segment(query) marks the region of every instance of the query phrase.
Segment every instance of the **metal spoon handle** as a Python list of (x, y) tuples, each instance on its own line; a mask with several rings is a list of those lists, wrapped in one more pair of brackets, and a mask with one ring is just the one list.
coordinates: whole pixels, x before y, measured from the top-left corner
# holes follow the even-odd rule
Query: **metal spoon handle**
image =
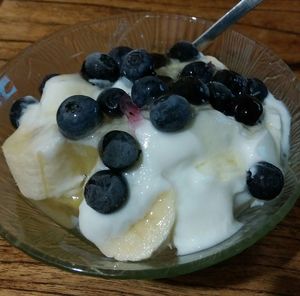
[(193, 45), (197, 47), (202, 49), (205, 47), (220, 34), (224, 31), (230, 26), (255, 7), (264, 0), (242, 0), (237, 4), (229, 11), (215, 23), (201, 35), (193, 41)]

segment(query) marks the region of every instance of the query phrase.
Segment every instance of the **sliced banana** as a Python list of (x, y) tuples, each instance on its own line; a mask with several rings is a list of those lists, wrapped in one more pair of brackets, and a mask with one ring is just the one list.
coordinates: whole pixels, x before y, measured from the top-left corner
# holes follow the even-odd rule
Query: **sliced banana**
[(164, 193), (159, 196), (153, 205), (149, 213), (141, 220), (135, 224), (123, 235), (106, 242), (105, 244), (101, 245), (101, 250), (105, 256), (114, 258), (120, 261), (139, 261), (148, 258), (163, 245), (167, 243), (169, 237), (173, 227), (175, 219), (175, 200), (174, 193), (170, 191), (171, 192)]
[(64, 227), (69, 229), (73, 229), (78, 224), (77, 218), (79, 214), (79, 206), (83, 199), (83, 193), (74, 191), (73, 194), (54, 199), (53, 198), (49, 198), (41, 200), (32, 200), (31, 202), (40, 210), (50, 217), (55, 221)]
[(63, 100), (72, 95), (79, 94), (83, 94), (91, 96), (95, 98), (99, 90), (81, 78), (79, 74), (69, 74), (54, 77), (47, 81), (40, 103), (29, 106), (21, 118), (19, 127), (5, 142), (2, 147), (7, 163), (14, 178), (22, 194), (26, 197), (36, 200), (40, 200), (48, 198), (66, 196), (70, 192), (80, 190), (85, 178), (96, 164), (98, 156), (97, 149), (86, 143), (78, 141), (70, 141), (64, 138), (59, 131), (56, 122), (56, 111)]
[(56, 113), (61, 103), (66, 99), (71, 96), (76, 95), (83, 95), (91, 97), (96, 100), (100, 92), (99, 88), (96, 87), (86, 81), (78, 74), (66, 74), (57, 76), (50, 79), (45, 85), (42, 97), (41, 98), (41, 110), (45, 115), (49, 115), (49, 120), (56, 122)]
[(32, 199), (39, 200), (49, 197), (60, 197), (81, 187), (86, 175), (89, 173), (96, 163), (98, 156), (97, 149), (89, 146), (70, 141), (64, 138), (57, 129), (57, 125), (45, 125), (30, 129), (19, 127), (5, 142), (2, 147), (9, 168), (21, 192), (24, 196)]

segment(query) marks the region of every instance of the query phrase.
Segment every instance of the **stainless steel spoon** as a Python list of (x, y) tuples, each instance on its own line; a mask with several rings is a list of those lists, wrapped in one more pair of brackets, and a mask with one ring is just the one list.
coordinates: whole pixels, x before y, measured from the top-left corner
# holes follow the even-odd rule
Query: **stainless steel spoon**
[(220, 34), (226, 30), (229, 26), (233, 24), (264, 0), (242, 0), (230, 10), (216, 22), (202, 34), (198, 38), (193, 41), (193, 45), (202, 50), (212, 41)]

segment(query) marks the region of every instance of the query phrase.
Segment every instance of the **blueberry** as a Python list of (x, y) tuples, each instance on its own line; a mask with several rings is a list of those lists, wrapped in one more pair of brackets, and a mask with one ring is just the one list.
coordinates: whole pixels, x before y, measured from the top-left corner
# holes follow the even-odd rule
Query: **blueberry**
[(169, 62), (169, 60), (167, 56), (163, 54), (157, 53), (150, 53), (152, 57), (154, 65), (154, 68), (157, 69), (167, 65)]
[(256, 198), (266, 200), (270, 200), (275, 198), (281, 192), (284, 185), (284, 177), (282, 171), (277, 167), (270, 163), (263, 161), (261, 161), (254, 164), (247, 172), (247, 176), (246, 180), (248, 189), (251, 195)]
[(85, 186), (84, 191), (84, 196), (87, 204), (96, 211), (102, 214), (109, 214), (115, 212), (124, 206), (128, 198), (128, 186), (125, 178), (121, 175), (117, 173), (113, 172), (109, 170), (102, 170), (94, 174), (88, 181)]
[(26, 109), (29, 105), (35, 104), (39, 102), (38, 100), (31, 96), (25, 96), (15, 101), (11, 107), (9, 115), (10, 121), (14, 128), (18, 128), (20, 123), (20, 119)]
[(213, 81), (207, 84), (207, 85), (209, 89), (210, 93), (209, 101), (212, 107), (217, 110), (228, 116), (233, 116), (237, 101), (233, 95), (230, 89), (228, 88), (223, 84), (219, 82)]
[(126, 55), (127, 54), (134, 49), (131, 48), (126, 46), (119, 46), (114, 48), (107, 54), (110, 56), (115, 60), (120, 68), (123, 63), (124, 59)]
[(131, 95), (133, 103), (140, 108), (150, 104), (154, 101), (154, 99), (159, 97), (163, 95), (167, 92), (168, 88), (166, 84), (161, 80), (157, 77), (153, 76), (146, 76), (144, 77), (139, 79), (135, 81), (132, 87), (132, 90)]
[(123, 90), (119, 88), (107, 88), (101, 92), (97, 99), (98, 104), (99, 103), (101, 111), (102, 111), (107, 115), (111, 117), (121, 117), (123, 114), (122, 110), (120, 105), (125, 96), (128, 97), (130, 96)]
[(142, 49), (138, 49), (130, 52), (125, 56), (124, 61), (121, 68), (121, 74), (131, 81), (134, 81), (142, 77), (149, 75), (153, 75), (154, 73), (154, 64), (151, 55), (144, 50)]
[(187, 77), (182, 77), (170, 85), (170, 92), (178, 95), (182, 96), (188, 100), (191, 104), (196, 105), (200, 105), (207, 102), (209, 99), (209, 90), (206, 84), (200, 79), (196, 77), (186, 76)]
[(150, 113), (150, 119), (155, 128), (161, 131), (166, 132), (173, 132), (178, 131), (182, 129), (190, 122), (192, 115), (191, 107), (187, 100), (183, 97), (178, 95), (170, 95), (162, 97), (155, 101), (151, 108)]
[(47, 81), (52, 78), (59, 75), (60, 74), (52, 73), (54, 74), (49, 74), (44, 77), (39, 87), (39, 91), (41, 95), (43, 92), (43, 90)]
[(89, 97), (81, 95), (76, 95), (70, 97), (63, 101), (58, 109), (56, 117), (58, 126), (60, 131), (65, 137), (70, 139), (75, 140), (82, 138), (92, 133), (101, 122), (102, 120), (102, 116), (99, 105), (96, 101)]
[(263, 107), (261, 102), (254, 97), (253, 97), (245, 95), (243, 97), (239, 98), (239, 100), (235, 108), (234, 115), (234, 116), (237, 121), (245, 124), (251, 126), (255, 125), (259, 120), (263, 112)]
[(233, 71), (226, 70), (217, 71), (213, 78), (213, 80), (222, 83), (228, 87), (232, 92), (235, 96), (240, 96), (246, 93), (247, 81), (247, 79), (241, 75)]
[(212, 78), (216, 70), (214, 65), (211, 63), (205, 63), (201, 61), (196, 61), (198, 62), (193, 62), (185, 66), (182, 71), (180, 75), (181, 77), (186, 76), (193, 76), (199, 78), (205, 83), (206, 83), (212, 80)]
[(136, 139), (129, 134), (123, 131), (114, 130), (106, 134), (100, 144), (99, 150), (102, 161), (104, 165), (113, 170), (117, 171), (121, 171), (127, 169), (131, 167), (136, 163), (140, 156), (141, 152), (140, 146)]
[(192, 43), (184, 41), (182, 41), (175, 43), (170, 49), (168, 55), (170, 58), (177, 59), (183, 62), (186, 61), (188, 61), (194, 59), (198, 57), (199, 53), (197, 49)]
[(260, 80), (255, 78), (252, 79), (248, 79), (247, 84), (247, 88), (246, 92), (247, 94), (255, 97), (261, 101), (262, 103), (268, 94), (268, 90), (264, 83)]
[(83, 78), (93, 84), (98, 84), (97, 80), (107, 80), (111, 82), (116, 81), (119, 77), (119, 68), (117, 64), (113, 58), (107, 54), (103, 54), (99, 52), (94, 52), (87, 56), (82, 66), (81, 71)]

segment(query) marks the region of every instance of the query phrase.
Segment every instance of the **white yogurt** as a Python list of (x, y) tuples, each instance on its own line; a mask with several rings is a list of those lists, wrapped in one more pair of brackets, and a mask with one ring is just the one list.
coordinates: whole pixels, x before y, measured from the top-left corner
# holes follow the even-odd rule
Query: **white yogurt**
[[(234, 217), (234, 208), (249, 202), (252, 198), (246, 191), (246, 172), (255, 162), (263, 160), (282, 168), (289, 148), (289, 133), (290, 117), (283, 103), (276, 100), (270, 93), (265, 100), (264, 113), (262, 123), (252, 127), (245, 126), (237, 122), (232, 118), (224, 115), (208, 106), (200, 107), (195, 119), (191, 126), (183, 131), (168, 134), (156, 130), (148, 120), (144, 120), (135, 130), (135, 135), (142, 147), (143, 159), (142, 164), (134, 170), (125, 174), (131, 191), (128, 204), (120, 210), (110, 215), (99, 214), (83, 202), (80, 207), (79, 225), (82, 232), (87, 238), (100, 248), (108, 240), (121, 235), (148, 213), (149, 208), (160, 192), (171, 190), (175, 191), (177, 212), (176, 223), (174, 228), (173, 243), (180, 256), (210, 247), (224, 240), (234, 234), (242, 226)], [(174, 79), (186, 64), (173, 61), (170, 65), (162, 68), (157, 72), (162, 75), (169, 75)], [(201, 56), (200, 60), (214, 63), (218, 69), (226, 69), (224, 65), (212, 57)]]
[[(114, 120), (112, 124), (105, 124), (93, 135), (77, 142), (97, 148), (98, 140), (107, 132), (114, 129), (124, 130), (133, 133), (142, 147), (142, 161), (136, 167), (125, 173), (130, 189), (130, 195), (127, 204), (117, 212), (108, 215), (101, 214), (89, 207), (85, 201), (80, 204), (79, 225), (82, 234), (99, 248), (106, 242), (127, 232), (130, 227), (145, 216), (160, 193), (171, 190), (175, 192), (177, 214), (172, 241), (179, 255), (187, 254), (213, 246), (234, 234), (242, 225), (234, 217), (234, 211), (251, 202), (252, 197), (246, 191), (246, 172), (255, 162), (264, 160), (284, 169), (288, 157), (289, 145), (290, 116), (284, 104), (276, 99), (269, 93), (264, 103), (264, 112), (261, 123), (251, 127), (246, 126), (208, 106), (200, 106), (191, 125), (183, 131), (172, 133), (164, 133), (155, 129), (148, 119), (143, 119), (133, 129), (128, 124), (127, 119)], [(40, 106), (28, 108), (20, 124), (33, 124), (31, 113), (36, 112), (36, 108), (54, 124), (56, 111), (62, 101), (69, 96), (77, 94), (88, 95), (95, 99), (102, 90), (86, 82), (77, 74), (52, 77), (46, 84)], [(159, 69), (157, 73), (175, 78), (186, 64), (173, 61), (170, 65)], [(127, 79), (121, 78), (112, 86), (121, 88), (130, 94), (132, 85)], [(201, 55), (199, 60), (215, 64), (218, 70), (227, 68), (213, 57)], [(99, 159), (96, 165), (90, 172), (89, 177), (98, 170), (106, 168)]]
[[(281, 167), (280, 154), (281, 156), (280, 144), (288, 138), (288, 134), (272, 136), (271, 132), (265, 127), (265, 122), (253, 128), (246, 127), (210, 107), (206, 106), (200, 110), (191, 126), (186, 130), (175, 133), (163, 133), (155, 129), (148, 120), (144, 120), (135, 130), (135, 135), (142, 147), (143, 160), (140, 166), (132, 171), (125, 174), (131, 191), (129, 201), (124, 208), (110, 215), (100, 214), (92, 209), (84, 202), (80, 206), (79, 226), (84, 235), (101, 249), (101, 245), (107, 241), (124, 233), (135, 223), (147, 214), (151, 205), (160, 193), (172, 189), (176, 195), (177, 215), (173, 241), (179, 255), (188, 254), (215, 245), (235, 233), (242, 225), (234, 219), (233, 203), (236, 195), (244, 193), (248, 198), (242, 202), (247, 202), (251, 199), (246, 190), (246, 171), (257, 161), (264, 160)], [(268, 100), (275, 100), (269, 95)], [(278, 114), (283, 111), (279, 109)]]

